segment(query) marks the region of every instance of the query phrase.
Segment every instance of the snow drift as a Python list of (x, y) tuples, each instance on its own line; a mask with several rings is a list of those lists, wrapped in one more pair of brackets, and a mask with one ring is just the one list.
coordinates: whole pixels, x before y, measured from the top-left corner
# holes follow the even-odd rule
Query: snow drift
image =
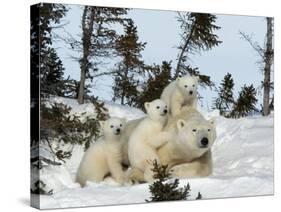
[[(210, 113), (201, 111), (206, 118), (215, 117), (217, 125), (217, 139), (212, 147), (213, 159), (213, 174), (205, 178), (183, 179), (179, 180), (181, 185), (190, 184), (191, 192), (190, 200), (195, 199), (199, 190), (204, 199), (266, 195), (272, 195), (274, 190), (273, 161), (273, 115), (266, 117), (259, 116), (236, 119), (227, 119), (218, 115), (217, 110)], [(79, 146), (74, 146), (71, 159), (67, 160), (65, 164), (56, 168), (51, 167), (40, 172), (40, 177), (50, 189), (53, 189), (53, 195), (40, 195), (40, 203), (41, 209), (106, 205), (140, 203), (144, 203), (150, 196), (147, 183), (136, 185), (119, 187), (115, 183), (110, 181), (99, 183), (88, 182), (86, 187), (82, 188), (74, 181), (77, 169), (83, 154), (83, 148)], [(138, 118), (144, 116), (143, 112), (137, 109), (106, 102), (105, 106), (107, 107), (111, 116), (120, 117), (125, 117), (129, 120)], [(78, 105), (75, 100), (57, 98), (53, 101), (58, 101), (66, 104), (72, 107), (75, 114), (85, 112), (90, 114), (93, 113), (93, 106), (89, 104)]]

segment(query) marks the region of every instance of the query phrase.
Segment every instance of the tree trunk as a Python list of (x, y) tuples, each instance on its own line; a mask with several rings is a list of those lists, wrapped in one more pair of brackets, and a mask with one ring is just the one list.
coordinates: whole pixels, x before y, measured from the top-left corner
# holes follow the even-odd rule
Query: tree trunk
[(91, 7), (85, 6), (83, 13), (82, 20), (82, 39), (83, 51), (83, 55), (80, 61), (80, 69), (81, 69), (79, 86), (78, 99), (78, 103), (83, 105), (84, 101), (84, 92), (85, 88), (86, 74), (89, 70), (89, 58), (88, 60), (91, 42), (91, 37), (93, 29), (94, 15), (94, 10), (91, 9)]
[(189, 35), (188, 35), (184, 45), (180, 54), (179, 59), (178, 57), (178, 62), (176, 67), (175, 74), (174, 78), (177, 78), (179, 75), (180, 70), (180, 66), (182, 63), (183, 58), (184, 54), (185, 53), (188, 46), (190, 42), (191, 38), (193, 35), (194, 30), (194, 26), (193, 25), (195, 24), (192, 24), (191, 28), (192, 26), (192, 28)]
[(79, 86), (78, 97), (78, 102), (79, 104), (83, 104), (84, 102), (84, 95), (85, 83), (86, 77), (85, 68), (81, 67), (80, 80)]
[(121, 101), (121, 105), (124, 105), (124, 92), (122, 92)]
[(263, 85), (264, 89), (263, 104), (263, 115), (266, 116), (270, 114), (269, 102), (270, 96), (270, 75), (273, 56), (272, 42), (273, 34), (273, 29), (272, 18), (267, 17), (267, 25), (266, 44), (266, 49), (264, 57), (265, 64), (264, 71), (264, 80)]
[[(128, 75), (129, 70), (127, 65), (126, 65), (123, 77), (123, 80), (124, 78), (127, 82), (128, 80), (129, 82)], [(129, 89), (125, 87), (125, 88), (123, 86), (123, 90), (121, 96), (121, 105), (124, 105), (125, 101), (125, 89), (127, 89)]]

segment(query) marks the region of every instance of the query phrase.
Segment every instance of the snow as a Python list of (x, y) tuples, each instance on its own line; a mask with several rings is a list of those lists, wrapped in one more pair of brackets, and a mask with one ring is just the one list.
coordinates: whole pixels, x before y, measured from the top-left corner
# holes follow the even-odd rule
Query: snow
[[(273, 115), (266, 117), (256, 116), (238, 119), (229, 119), (219, 116), (218, 111), (213, 111), (208, 113), (201, 110), (199, 111), (207, 118), (215, 117), (217, 126), (217, 139), (212, 148), (213, 158), (213, 174), (205, 178), (181, 179), (180, 183), (182, 186), (189, 183), (191, 187), (190, 200), (195, 199), (199, 190), (204, 199), (235, 197), (265, 195), (272, 195), (274, 191), (273, 160), (274, 131), (273, 126)], [(148, 184), (128, 185), (121, 187), (112, 181), (108, 180), (101, 183), (88, 182), (86, 187), (82, 188), (74, 181), (76, 172), (83, 153), (83, 148), (79, 146), (74, 146), (72, 158), (68, 160), (63, 166), (55, 167), (51, 167), (40, 174), (41, 179), (54, 190), (52, 195), (40, 195), (40, 207), (44, 209), (74, 207), (106, 205), (140, 203), (144, 203), (150, 196)], [(144, 116), (143, 112), (137, 109), (118, 105), (107, 101), (105, 105), (107, 107), (111, 116), (121, 117), (125, 117), (129, 120)], [(58, 98), (55, 101), (61, 101), (71, 106), (76, 113), (86, 111), (93, 114), (92, 105), (89, 104), (79, 105), (73, 100)]]
[[(96, 114), (94, 106), (92, 103), (79, 104), (77, 101), (69, 98), (55, 97), (50, 98), (50, 103), (62, 103), (67, 105), (71, 107), (71, 115), (76, 115), (80, 117), (80, 120), (86, 120), (87, 117), (91, 118), (95, 118)], [(113, 117), (125, 118), (129, 120), (140, 118), (144, 116), (145, 115), (141, 110), (127, 106), (120, 105), (107, 101), (105, 101), (105, 106), (108, 110), (108, 113)], [(47, 104), (47, 106), (50, 105), (51, 104)]]

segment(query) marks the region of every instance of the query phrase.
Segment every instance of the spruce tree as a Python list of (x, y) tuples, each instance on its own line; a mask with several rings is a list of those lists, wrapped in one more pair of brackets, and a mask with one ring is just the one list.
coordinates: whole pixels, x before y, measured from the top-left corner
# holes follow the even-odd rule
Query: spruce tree
[(179, 181), (180, 180), (176, 179), (172, 182), (167, 182), (170, 176), (170, 174), (168, 171), (168, 166), (166, 165), (159, 165), (155, 159), (153, 162), (153, 167), (154, 177), (156, 180), (150, 186), (149, 184), (149, 188), (151, 195), (150, 200), (146, 200), (147, 202), (164, 201), (182, 200), (186, 200), (189, 196), (190, 188), (189, 184), (188, 184), (182, 188), (179, 187)]
[(46, 188), (46, 184), (41, 180), (37, 180), (39, 181), (36, 181), (34, 185), (34, 189), (31, 189), (30, 192), (36, 194), (48, 195), (52, 195), (53, 194), (53, 190), (52, 189), (48, 191), (46, 191), (45, 186)]
[[(188, 74), (193, 75), (194, 69), (189, 65), (187, 61), (189, 55), (202, 51), (210, 50), (214, 47), (219, 45), (222, 41), (220, 41), (214, 31), (221, 28), (215, 24), (217, 17), (211, 14), (195, 13), (188, 12), (186, 13), (179, 13), (177, 18), (180, 24), (181, 34), (180, 34), (182, 41), (178, 48), (180, 51), (177, 60), (177, 66), (176, 66), (174, 78), (176, 78), (179, 76)], [(200, 71), (196, 70), (197, 74), (196, 75), (200, 76), (200, 84), (204, 84), (210, 86), (214, 85), (211, 83), (210, 85), (210, 77), (203, 75), (201, 76)]]
[[(42, 3), (39, 7), (38, 19), (35, 18), (31, 23), (31, 45), (38, 46), (35, 48), (31, 47), (31, 56), (32, 60), (36, 60), (36, 56), (40, 58), (40, 83), (41, 97), (51, 94), (56, 95), (63, 96), (65, 87), (65, 81), (63, 77), (64, 68), (63, 67), (62, 62), (59, 58), (55, 50), (52, 46), (52, 28), (57, 27), (61, 22), (61, 18), (66, 15), (67, 9), (64, 5), (60, 4), (54, 4)], [(39, 64), (36, 66), (31, 66), (32, 69), (39, 70)], [(38, 27), (35, 25), (39, 25)]]
[[(53, 141), (62, 142), (66, 144), (75, 144), (84, 145), (85, 149), (87, 149), (92, 139), (93, 138), (97, 139), (99, 135), (100, 131), (99, 126), (99, 121), (107, 119), (107, 110), (104, 106), (104, 102), (99, 102), (97, 98), (92, 97), (91, 102), (95, 108), (96, 116), (94, 117), (86, 117), (86, 120), (82, 121), (80, 116), (71, 113), (71, 107), (66, 105), (62, 103), (53, 103), (49, 106), (47, 106), (48, 102), (41, 102), (40, 132), (40, 136), (41, 141), (47, 143), (51, 144)], [(62, 160), (71, 153), (54, 152), (58, 159)]]
[(144, 50), (146, 43), (140, 42), (137, 32), (137, 27), (135, 26), (133, 21), (129, 21), (125, 28), (125, 34), (121, 35), (116, 44), (116, 48), (117, 54), (121, 57), (121, 61), (116, 66), (116, 71), (114, 77), (114, 84), (113, 88), (114, 94), (113, 100), (115, 101), (119, 100), (122, 105), (126, 104), (131, 106), (137, 101), (138, 95), (138, 91), (139, 81), (136, 79), (141, 75), (143, 75), (143, 68), (144, 64), (141, 58), (141, 52)]
[(145, 102), (149, 102), (160, 97), (164, 89), (172, 80), (172, 71), (171, 62), (163, 61), (161, 66), (157, 65), (155, 65), (149, 69), (148, 73), (148, 77), (146, 81), (143, 85), (143, 90), (139, 96), (136, 106), (143, 109), (144, 105)]
[(249, 86), (244, 85), (239, 93), (239, 96), (237, 100), (234, 105), (234, 107), (230, 115), (232, 117), (237, 118), (244, 117), (251, 114), (251, 113), (256, 112), (258, 111), (255, 106), (257, 102), (256, 94), (257, 94), (256, 90), (252, 84)]
[(215, 108), (220, 110), (220, 115), (222, 115), (228, 117), (231, 111), (234, 101), (233, 92), (234, 86), (234, 82), (231, 74), (229, 73), (227, 73), (224, 77), (223, 81), (222, 81), (218, 90), (218, 96), (216, 100), (215, 101)]
[(64, 96), (65, 88), (66, 90), (65, 82), (63, 77), (64, 73), (64, 68), (62, 62), (59, 58), (54, 48), (50, 47), (45, 48), (41, 49), (41, 64), (40, 71), (41, 69), (40, 76), (40, 85), (41, 85), (40, 89), (43, 95), (44, 94), (51, 94), (59, 96)]

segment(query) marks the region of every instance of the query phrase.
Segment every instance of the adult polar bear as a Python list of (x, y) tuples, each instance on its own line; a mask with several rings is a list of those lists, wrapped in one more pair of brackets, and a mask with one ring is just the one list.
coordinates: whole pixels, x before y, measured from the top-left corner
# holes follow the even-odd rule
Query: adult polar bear
[(174, 138), (171, 140), (164, 146), (159, 149), (157, 153), (162, 164), (167, 164), (172, 172), (172, 176), (177, 177), (202, 177), (210, 175), (212, 172), (212, 163), (211, 148), (216, 138), (216, 132), (215, 121), (214, 119), (206, 120), (195, 108), (186, 107), (182, 109), (181, 113), (174, 117), (169, 120), (167, 125), (164, 130), (174, 133)]
[[(215, 123), (213, 119), (208, 121), (195, 109), (190, 107), (184, 107), (180, 113), (174, 117), (170, 117), (164, 131), (167, 131), (173, 134), (173, 139), (169, 140), (166, 144), (162, 146), (157, 150), (157, 154), (160, 160), (161, 164), (166, 164), (172, 172), (172, 176), (181, 178), (186, 177), (201, 177), (210, 175), (212, 172), (212, 158), (210, 149), (216, 138), (216, 134)], [(141, 119), (128, 122), (124, 131), (124, 137), (120, 139), (123, 143), (123, 159), (128, 158), (127, 147), (128, 138), (131, 132)], [(143, 173), (137, 171), (132, 175), (134, 180), (144, 181)], [(130, 161), (126, 160), (127, 164)]]

